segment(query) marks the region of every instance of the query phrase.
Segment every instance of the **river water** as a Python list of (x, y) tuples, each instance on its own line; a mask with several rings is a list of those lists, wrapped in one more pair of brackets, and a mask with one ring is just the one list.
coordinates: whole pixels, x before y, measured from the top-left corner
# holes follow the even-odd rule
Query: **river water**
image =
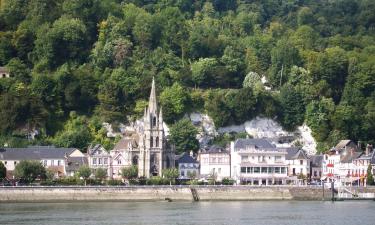
[(91, 202), (67, 203), (0, 203), (0, 224), (55, 225), (113, 225), (132, 224), (137, 225), (202, 224), (206, 225), (213, 224), (237, 225), (248, 224), (273, 225), (292, 225), (296, 224), (313, 225), (335, 224), (344, 225), (375, 225), (375, 201), (346, 201), (342, 202), (296, 201), (255, 201), (253, 202), (200, 202), (196, 203), (186, 202), (139, 202), (135, 203), (113, 202)]

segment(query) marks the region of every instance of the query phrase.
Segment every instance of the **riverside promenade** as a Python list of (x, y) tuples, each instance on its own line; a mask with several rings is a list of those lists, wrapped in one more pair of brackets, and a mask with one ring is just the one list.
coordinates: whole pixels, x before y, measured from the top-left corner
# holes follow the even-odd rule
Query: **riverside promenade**
[[(322, 186), (52, 186), (54, 187), (46, 186), (23, 186), (21, 187), (0, 187), (0, 203), (9, 202), (63, 202), (86, 201), (181, 201), (240, 201), (263, 200), (331, 200), (331, 191), (328, 189), (323, 190)], [(375, 187), (370, 187), (366, 188), (357, 188), (355, 192), (362, 193), (375, 193)]]

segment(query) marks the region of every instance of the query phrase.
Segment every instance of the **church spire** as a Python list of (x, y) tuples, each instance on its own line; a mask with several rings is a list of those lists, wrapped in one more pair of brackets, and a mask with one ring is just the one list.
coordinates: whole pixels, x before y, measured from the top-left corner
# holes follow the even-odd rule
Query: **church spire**
[(154, 78), (153, 76), (152, 85), (149, 101), (149, 106), (148, 108), (149, 112), (155, 112), (156, 114), (157, 110), (157, 104), (156, 100), (155, 83)]

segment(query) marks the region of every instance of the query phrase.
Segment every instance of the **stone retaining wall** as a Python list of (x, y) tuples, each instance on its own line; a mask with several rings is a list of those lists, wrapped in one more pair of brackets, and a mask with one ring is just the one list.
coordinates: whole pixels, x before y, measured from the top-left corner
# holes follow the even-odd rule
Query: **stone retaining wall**
[[(10, 187), (0, 188), (0, 202), (49, 202), (72, 201), (163, 201), (167, 200), (176, 201), (193, 201), (192, 191), (189, 186), (164, 186), (160, 187), (145, 186), (141, 187)], [(322, 200), (323, 196), (323, 192), (322, 187), (299, 187), (287, 186), (267, 187), (233, 186), (194, 186), (200, 201), (227, 201), (250, 200)], [(360, 192), (366, 192), (375, 193), (375, 188), (361, 188), (356, 191)], [(325, 190), (325, 199), (330, 199), (332, 193), (328, 190)]]

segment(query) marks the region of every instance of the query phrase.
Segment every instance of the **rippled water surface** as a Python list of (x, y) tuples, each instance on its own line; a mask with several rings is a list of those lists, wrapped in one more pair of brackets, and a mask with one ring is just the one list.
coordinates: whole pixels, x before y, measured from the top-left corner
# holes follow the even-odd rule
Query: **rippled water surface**
[(55, 225), (75, 224), (80, 225), (87, 224), (91, 225), (120, 224), (137, 224), (141, 225), (146, 224), (154, 225), (183, 224), (228, 224), (232, 225), (239, 224), (259, 224), (264, 225), (297, 224), (312, 225), (317, 224), (321, 225), (328, 224), (353, 225), (353, 224), (370, 225), (375, 225), (375, 201), (366, 201), (358, 202), (354, 201), (336, 202), (335, 203), (327, 202), (268, 201), (264, 202), (256, 201), (258, 202), (201, 202), (197, 203), (185, 202), (150, 202), (132, 203), (110, 202), (54, 203), (14, 203), (0, 204), (0, 224)]

